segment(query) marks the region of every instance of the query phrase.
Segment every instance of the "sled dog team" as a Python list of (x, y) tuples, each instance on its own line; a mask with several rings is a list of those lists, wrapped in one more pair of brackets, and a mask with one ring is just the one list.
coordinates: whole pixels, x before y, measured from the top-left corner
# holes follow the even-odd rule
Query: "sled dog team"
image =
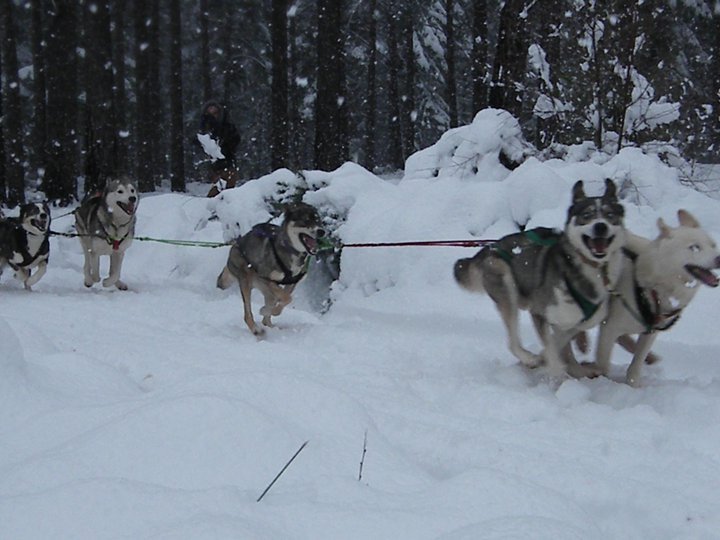
[[(529, 369), (544, 365), (554, 374), (588, 378), (608, 374), (613, 346), (617, 343), (634, 355), (626, 375), (627, 384), (639, 386), (642, 365), (659, 359), (649, 351), (658, 333), (672, 327), (702, 285), (717, 287), (720, 282), (712, 270), (720, 268), (720, 252), (716, 244), (687, 210), (678, 210), (678, 228), (658, 220), (659, 235), (653, 241), (634, 235), (624, 227), (624, 209), (618, 199), (615, 184), (607, 179), (603, 196), (590, 197), (585, 194), (582, 180), (575, 183), (564, 229), (538, 228), (508, 235), (481, 249), (474, 257), (457, 260), (453, 273), (458, 284), (467, 290), (486, 293), (494, 302), (506, 328), (509, 350)], [(318, 242), (325, 234), (318, 211), (303, 202), (286, 206), (281, 225), (259, 223), (233, 243), (226, 264), (217, 279), (217, 287), (225, 289), (238, 282), (244, 307), (244, 321), (252, 333), (260, 337), (265, 331), (254, 321), (250, 293), (257, 288), (263, 296), (262, 325), (272, 327), (271, 316), (278, 316), (291, 301), (294, 288), (306, 275), (309, 258), (318, 252)], [(104, 287), (128, 288), (120, 278), (124, 254), (133, 241), (139, 196), (132, 180), (109, 180), (103, 192), (87, 197), (75, 211), (75, 224), (84, 255), (84, 285), (89, 288), (100, 281), (99, 256), (110, 257), (109, 276), (101, 281)], [(49, 253), (50, 213), (45, 203), (23, 204), (18, 218), (0, 218), (0, 270), (9, 265), (28, 291), (46, 272)], [(528, 311), (543, 349), (533, 354), (522, 345), (519, 333), (520, 310)], [(587, 346), (586, 331), (599, 325), (595, 363), (579, 363), (574, 356), (572, 342), (584, 351)]]

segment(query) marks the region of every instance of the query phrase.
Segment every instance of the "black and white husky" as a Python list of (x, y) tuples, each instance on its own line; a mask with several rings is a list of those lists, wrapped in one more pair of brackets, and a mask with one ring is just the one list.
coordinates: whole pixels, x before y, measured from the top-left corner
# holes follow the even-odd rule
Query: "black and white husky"
[(99, 256), (109, 256), (110, 260), (109, 276), (102, 281), (104, 287), (114, 286), (121, 290), (127, 290), (127, 286), (120, 278), (124, 253), (133, 242), (136, 220), (136, 213), (139, 197), (135, 184), (126, 178), (109, 181), (102, 192), (86, 197), (75, 212), (75, 223), (84, 255), (84, 286), (89, 287), (100, 281)]
[(282, 224), (278, 226), (268, 223), (257, 224), (247, 233), (237, 239), (230, 251), (226, 265), (217, 279), (217, 287), (225, 289), (238, 282), (243, 302), (245, 323), (254, 335), (261, 336), (265, 331), (256, 324), (252, 313), (251, 292), (253, 288), (259, 289), (266, 303), (260, 310), (263, 325), (272, 327), (271, 316), (279, 316), (285, 306), (290, 303), (293, 290), (306, 274), (309, 257), (318, 252), (318, 239), (325, 235), (320, 218), (315, 208), (305, 203), (295, 203), (286, 207)]
[[(51, 218), (49, 209), (46, 203), (30, 203), (21, 206), (19, 216), (0, 219), (0, 275), (5, 266), (10, 266), (15, 272), (15, 277), (23, 282), (25, 289), (29, 290), (42, 278), (46, 271), (49, 254), (49, 238)], [(32, 274), (33, 267), (38, 269)]]
[[(609, 297), (619, 279), (624, 261), (622, 249), (627, 238), (623, 222), (624, 210), (617, 197), (615, 184), (608, 178), (602, 197), (587, 197), (581, 180), (572, 189), (572, 200), (563, 232), (540, 228), (509, 235), (486, 247), (473, 257), (457, 261), (454, 269), (456, 281), (467, 290), (487, 293), (495, 303), (507, 330), (510, 351), (527, 367), (536, 367), (545, 362), (554, 374), (567, 373), (575, 377), (595, 375), (597, 368), (592, 365), (581, 365), (570, 355), (562, 352), (573, 337), (582, 330), (596, 326), (605, 318)], [(518, 330), (520, 309), (529, 311), (543, 347), (541, 354), (534, 354), (523, 347)]]

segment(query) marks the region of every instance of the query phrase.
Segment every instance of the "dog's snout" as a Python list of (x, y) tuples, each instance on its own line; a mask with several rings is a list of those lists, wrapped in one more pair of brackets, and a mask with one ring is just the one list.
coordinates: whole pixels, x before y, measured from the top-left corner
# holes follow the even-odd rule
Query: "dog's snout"
[(316, 237), (318, 238), (322, 238), (326, 235), (326, 231), (323, 229), (317, 229), (316, 233)]
[(130, 196), (128, 200), (130, 201), (128, 202), (135, 203), (137, 201), (137, 197), (135, 196)]
[(593, 230), (593, 235), (596, 237), (605, 237), (609, 234), (609, 229), (606, 223), (602, 222), (599, 222), (594, 225)]

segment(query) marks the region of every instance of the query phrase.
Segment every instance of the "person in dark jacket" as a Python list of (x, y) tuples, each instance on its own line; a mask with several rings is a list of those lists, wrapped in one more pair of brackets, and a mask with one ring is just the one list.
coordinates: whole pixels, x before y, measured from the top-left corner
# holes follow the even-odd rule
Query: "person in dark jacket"
[[(239, 176), (235, 161), (235, 153), (240, 141), (240, 137), (236, 127), (230, 121), (225, 108), (222, 104), (216, 101), (210, 101), (202, 108), (199, 135), (199, 139), (205, 152), (212, 160), (209, 176), (210, 180), (213, 185), (207, 196), (212, 198), (224, 189), (235, 187)], [(208, 136), (212, 140), (208, 142)]]

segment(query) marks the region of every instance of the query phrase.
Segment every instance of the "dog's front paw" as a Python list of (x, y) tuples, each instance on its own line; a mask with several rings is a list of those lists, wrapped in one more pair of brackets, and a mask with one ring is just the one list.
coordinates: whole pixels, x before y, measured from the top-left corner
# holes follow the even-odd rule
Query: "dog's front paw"
[(260, 327), (255, 326), (255, 327), (251, 329), (252, 333), (259, 339), (264, 337), (265, 335), (265, 329)]
[(545, 361), (542, 355), (532, 353), (525, 351), (526, 352), (518, 355), (519, 359), (523, 366), (532, 369), (534, 369), (544, 365)]
[(117, 280), (115, 283), (115, 287), (119, 290), (125, 291), (128, 290), (128, 285), (124, 282), (120, 280)]
[(86, 279), (84, 281), (84, 285), (86, 288), (90, 288), (92, 287), (94, 283), (90, 280)]
[(662, 358), (658, 355), (652, 352), (649, 352), (646, 357), (645, 362), (646, 364), (651, 365), (660, 362)]

